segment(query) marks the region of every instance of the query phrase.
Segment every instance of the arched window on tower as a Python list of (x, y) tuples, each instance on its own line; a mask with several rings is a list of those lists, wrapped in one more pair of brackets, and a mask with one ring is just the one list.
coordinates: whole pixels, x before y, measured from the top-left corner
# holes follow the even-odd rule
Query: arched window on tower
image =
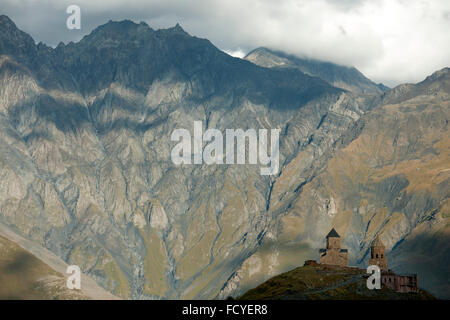
[(376, 254), (376, 258), (378, 258), (378, 254)]

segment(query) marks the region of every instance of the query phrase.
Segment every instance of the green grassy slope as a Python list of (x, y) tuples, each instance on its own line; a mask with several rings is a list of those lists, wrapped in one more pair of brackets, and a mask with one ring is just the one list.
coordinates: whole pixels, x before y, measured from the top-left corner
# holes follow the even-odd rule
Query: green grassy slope
[(417, 294), (409, 293), (411, 294), (397, 293), (392, 290), (385, 288), (378, 290), (368, 290), (366, 284), (366, 275), (365, 270), (360, 269), (320, 266), (303, 266), (279, 275), (272, 278), (255, 288), (248, 291), (238, 299), (241, 300), (277, 300), (281, 299), (300, 300), (324, 300), (328, 299), (335, 300), (394, 300), (405, 299), (420, 300), (435, 299), (432, 295), (423, 290)]

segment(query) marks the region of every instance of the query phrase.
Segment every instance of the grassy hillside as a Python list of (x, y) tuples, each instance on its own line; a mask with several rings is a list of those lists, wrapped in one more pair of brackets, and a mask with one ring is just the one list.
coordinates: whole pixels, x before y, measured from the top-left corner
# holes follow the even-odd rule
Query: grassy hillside
[(8, 300), (12, 299), (17, 300), (47, 300), (70, 299), (88, 299), (83, 294), (76, 290), (70, 290), (66, 288), (65, 280), (64, 276), (51, 268), (46, 264), (13, 242), (5, 238), (0, 236), (0, 300)]
[(279, 275), (272, 278), (255, 288), (248, 291), (238, 299), (241, 300), (276, 300), (280, 299), (303, 300), (323, 300), (327, 299), (338, 300), (374, 300), (394, 300), (405, 299), (420, 300), (435, 299), (432, 295), (421, 289), (419, 294), (408, 293), (410, 294), (398, 293), (385, 287), (379, 290), (368, 290), (366, 284), (366, 275), (365, 270), (348, 268), (332, 268), (325, 266), (303, 266)]

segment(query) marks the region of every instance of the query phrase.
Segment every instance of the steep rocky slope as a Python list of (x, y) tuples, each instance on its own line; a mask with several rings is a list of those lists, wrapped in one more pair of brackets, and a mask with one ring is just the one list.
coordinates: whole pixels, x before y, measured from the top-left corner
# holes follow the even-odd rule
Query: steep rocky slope
[[(446, 68), (435, 73), (417, 85), (402, 85), (380, 97), (379, 106), (360, 118), (323, 156), (316, 159), (318, 168), (313, 175), (304, 177), (301, 160), (309, 155), (302, 151), (296, 159), (292, 160), (274, 184), (271, 200), (271, 213), (278, 216), (271, 229), (272, 238), (269, 243), (271, 250), (258, 252), (251, 257), (235, 275), (242, 285), (248, 278), (255, 287), (254, 279), (259, 277), (259, 282), (267, 278), (267, 274), (273, 275), (302, 263), (304, 259), (318, 259), (317, 249), (324, 246), (324, 237), (331, 227), (335, 227), (344, 240), (343, 247), (349, 249), (350, 265), (367, 266), (370, 244), (378, 233), (388, 249), (388, 266), (399, 272), (418, 273), (420, 283), (438, 296), (445, 298), (450, 297), (450, 286), (448, 265), (450, 252), (449, 206), (450, 140), (448, 121), (450, 113), (450, 71)], [(293, 259), (290, 248), (304, 248)]]
[(263, 67), (274, 68), (295, 68), (300, 70), (306, 74), (320, 78), (334, 86), (340, 88), (359, 94), (380, 94), (389, 89), (382, 84), (376, 84), (367, 78), (359, 71), (356, 68), (343, 66), (324, 61), (297, 57), (283, 52), (262, 47), (254, 50), (247, 54), (245, 59)]
[[(8, 18), (2, 17), (0, 90), (1, 94), (1, 174), (4, 181), (0, 196), (2, 221), (19, 229), (23, 234), (46, 247), (71, 264), (77, 264), (103, 286), (121, 297), (144, 298), (170, 297), (175, 298), (214, 297), (233, 272), (259, 245), (270, 219), (266, 211), (274, 177), (260, 176), (258, 165), (174, 166), (170, 159), (170, 133), (177, 128), (192, 129), (194, 120), (202, 120), (205, 127), (228, 128), (280, 128), (286, 138), (281, 144), (280, 164), (288, 162), (314, 131), (322, 132), (318, 123), (330, 108), (336, 109), (337, 122), (331, 125), (339, 132), (366, 110), (357, 99), (319, 79), (310, 77), (296, 70), (270, 70), (224, 54), (208, 41), (189, 36), (178, 26), (171, 29), (154, 31), (145, 24), (135, 24), (129, 21), (111, 22), (98, 28), (78, 43), (49, 48), (42, 44), (34, 46), (31, 38), (17, 29)], [(324, 144), (332, 142), (331, 134), (324, 133)]]
[[(357, 200), (343, 207), (343, 202), (354, 191), (336, 183), (336, 191), (329, 191), (322, 180), (331, 166), (329, 162), (354, 144), (367, 122), (358, 120), (371, 109), (389, 100), (389, 95), (365, 98), (332, 86), (319, 78), (309, 76), (295, 68), (266, 68), (226, 55), (206, 40), (190, 36), (179, 26), (164, 30), (154, 30), (144, 23), (136, 24), (130, 21), (111, 22), (99, 27), (79, 42), (50, 48), (43, 44), (35, 45), (31, 37), (22, 32), (6, 16), (0, 16), (0, 176), (3, 183), (0, 187), (0, 222), (14, 227), (24, 236), (45, 247), (70, 264), (76, 264), (102, 286), (120, 297), (131, 298), (219, 298), (237, 292), (299, 261), (316, 250), (330, 225), (336, 224), (340, 233), (346, 235), (346, 243), (354, 252), (353, 261), (358, 262), (367, 250), (367, 244), (378, 229), (364, 235), (371, 219), (360, 220), (354, 225), (356, 236), (341, 227), (352, 220), (348, 212)], [(202, 120), (204, 128), (231, 129), (280, 129), (280, 173), (275, 176), (261, 176), (258, 165), (174, 165), (169, 158), (174, 144), (169, 138), (174, 129), (185, 128), (192, 133), (194, 120)], [(436, 203), (446, 195), (441, 193), (423, 195), (426, 206), (418, 205), (414, 214), (407, 213), (410, 228), (398, 233), (382, 233), (385, 243), (394, 244), (409, 236)], [(368, 211), (385, 205), (384, 197), (391, 193), (389, 183), (376, 189), (381, 198), (367, 197)], [(406, 147), (407, 158), (416, 149)], [(437, 147), (429, 154), (434, 155), (442, 150)], [(437, 227), (446, 226), (440, 219)]]

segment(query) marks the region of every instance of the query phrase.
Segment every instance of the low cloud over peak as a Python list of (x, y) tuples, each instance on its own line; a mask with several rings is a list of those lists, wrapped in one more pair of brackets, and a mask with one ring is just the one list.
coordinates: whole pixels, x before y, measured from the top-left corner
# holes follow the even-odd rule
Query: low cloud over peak
[(419, 82), (434, 71), (450, 65), (450, 2), (445, 0), (404, 1), (400, 0), (320, 0), (308, 1), (288, 0), (277, 2), (269, 0), (224, 1), (210, 0), (185, 1), (181, 0), (107, 0), (94, 1), (80, 0), (76, 3), (81, 7), (82, 21), (82, 30), (67, 30), (65, 22), (68, 16), (65, 10), (73, 1), (59, 0), (36, 1), (30, 0), (17, 1), (11, 0), (0, 0), (0, 13), (10, 16), (18, 27), (32, 35), (34, 39), (54, 46), (60, 42), (76, 41), (99, 25), (111, 20), (130, 19), (137, 22), (145, 21), (153, 28), (165, 28), (174, 26), (178, 21), (189, 34), (208, 39), (224, 51), (240, 57), (256, 47), (263, 46), (285, 51), (289, 53), (356, 67), (372, 80), (392, 86), (404, 82)]

